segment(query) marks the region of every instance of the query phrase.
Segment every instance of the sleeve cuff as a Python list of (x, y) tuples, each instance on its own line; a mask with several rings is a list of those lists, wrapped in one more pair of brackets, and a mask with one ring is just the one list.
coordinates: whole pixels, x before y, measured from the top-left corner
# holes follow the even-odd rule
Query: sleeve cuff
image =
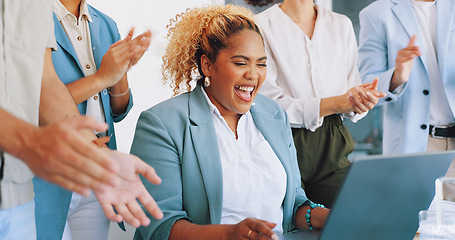
[(308, 129), (313, 132), (323, 124), (323, 117), (319, 117), (320, 115), (320, 106), (321, 98), (316, 98), (312, 99), (307, 99), (306, 102), (306, 106), (304, 110), (304, 127)]

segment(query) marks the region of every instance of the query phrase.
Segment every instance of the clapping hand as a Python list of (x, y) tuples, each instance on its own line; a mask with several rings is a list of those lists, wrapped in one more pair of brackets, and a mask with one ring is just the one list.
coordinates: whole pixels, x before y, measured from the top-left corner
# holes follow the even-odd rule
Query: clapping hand
[(113, 43), (103, 57), (99, 70), (95, 73), (102, 82), (102, 88), (111, 87), (118, 83), (128, 70), (140, 60), (149, 46), (151, 41), (151, 32), (148, 31), (139, 35), (133, 39), (134, 32), (134, 28), (132, 28), (125, 39)]
[(368, 83), (355, 87), (348, 91), (350, 100), (352, 104), (353, 111), (359, 114), (361, 114), (370, 110), (378, 103), (380, 97), (385, 97), (387, 94), (377, 91), (378, 79), (374, 79), (372, 83)]

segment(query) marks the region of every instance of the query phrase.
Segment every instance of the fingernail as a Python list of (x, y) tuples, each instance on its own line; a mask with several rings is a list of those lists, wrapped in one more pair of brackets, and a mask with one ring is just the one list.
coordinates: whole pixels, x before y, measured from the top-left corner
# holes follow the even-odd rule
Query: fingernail
[(273, 235), (272, 233), (271, 239), (274, 240), (279, 240), (278, 236), (276, 236), (278, 235), (274, 233)]

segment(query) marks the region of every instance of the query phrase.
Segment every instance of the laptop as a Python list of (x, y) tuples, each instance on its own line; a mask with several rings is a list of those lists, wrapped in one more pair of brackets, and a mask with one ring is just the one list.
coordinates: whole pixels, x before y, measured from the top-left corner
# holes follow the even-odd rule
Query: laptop
[(413, 239), (418, 228), (418, 212), (428, 208), (435, 194), (434, 182), (439, 177), (444, 176), (450, 164), (455, 157), (455, 151), (446, 151), (444, 152), (423, 153), (415, 154), (366, 156), (360, 157), (354, 160), (339, 191), (323, 230), (317, 231), (304, 231), (280, 236), (281, 240), (313, 239), (326, 240), (338, 239), (355, 240), (377, 240), (400, 240)]

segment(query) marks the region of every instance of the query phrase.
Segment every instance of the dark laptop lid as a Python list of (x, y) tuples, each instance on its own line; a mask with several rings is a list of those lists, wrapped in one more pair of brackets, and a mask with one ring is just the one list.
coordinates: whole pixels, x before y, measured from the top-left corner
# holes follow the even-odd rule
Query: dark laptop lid
[(442, 152), (383, 156), (367, 156), (356, 159), (351, 166), (337, 197), (324, 228), (320, 239), (325, 240), (336, 239), (363, 240), (367, 239), (394, 240), (413, 239), (418, 226), (418, 214), (420, 210), (427, 209), (434, 196), (434, 183), (437, 177), (444, 176), (450, 164), (455, 157), (455, 151)]

